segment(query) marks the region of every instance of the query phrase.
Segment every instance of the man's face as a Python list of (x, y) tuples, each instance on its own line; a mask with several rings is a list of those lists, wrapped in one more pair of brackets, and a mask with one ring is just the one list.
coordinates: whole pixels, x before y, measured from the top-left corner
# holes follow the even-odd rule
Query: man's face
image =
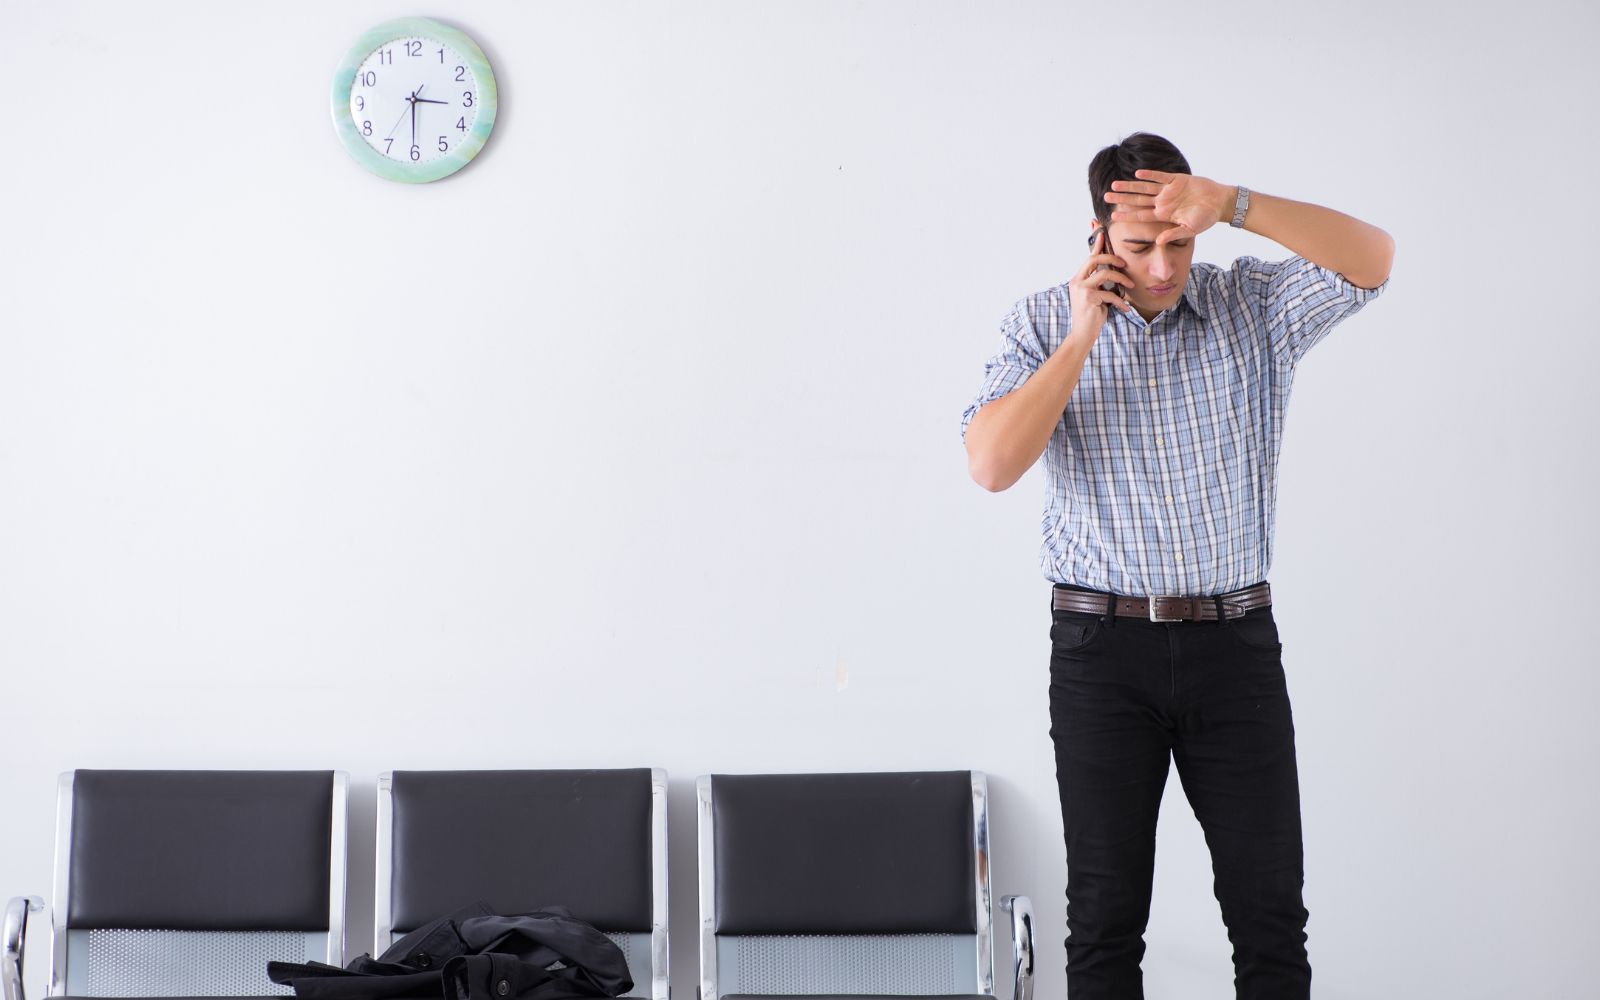
[(1128, 222), (1116, 221), (1109, 224), (1112, 251), (1128, 263), (1125, 272), (1134, 284), (1128, 288), (1129, 300), (1147, 319), (1176, 304), (1187, 281), (1194, 250), (1192, 237), (1176, 239), (1157, 245), (1157, 237), (1166, 230), (1178, 228), (1175, 224), (1163, 222)]

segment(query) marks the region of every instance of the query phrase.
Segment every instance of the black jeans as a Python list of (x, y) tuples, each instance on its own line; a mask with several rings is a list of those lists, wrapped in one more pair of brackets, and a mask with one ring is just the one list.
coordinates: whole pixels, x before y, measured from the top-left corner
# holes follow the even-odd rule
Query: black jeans
[(1308, 997), (1311, 972), (1305, 948), (1307, 912), (1302, 901), (1303, 855), (1293, 726), (1277, 630), (1269, 607), (1229, 621), (1170, 623), (1053, 610), (1050, 709), (1068, 861), (1067, 975), (1069, 1000), (1142, 998), (1141, 962), (1150, 907), (1158, 810), (1172, 758), (1212, 855), (1215, 891), (1233, 948), (1237, 997), (1285, 1000)]

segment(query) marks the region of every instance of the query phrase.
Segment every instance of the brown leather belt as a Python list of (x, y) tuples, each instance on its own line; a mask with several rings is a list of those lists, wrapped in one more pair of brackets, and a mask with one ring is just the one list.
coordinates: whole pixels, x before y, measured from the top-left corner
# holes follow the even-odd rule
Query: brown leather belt
[(1214, 597), (1153, 596), (1148, 598), (1123, 596), (1106, 593), (1069, 590), (1058, 587), (1053, 589), (1053, 609), (1104, 615), (1113, 597), (1116, 616), (1145, 618), (1154, 622), (1217, 621), (1219, 601), (1224, 618), (1230, 619), (1241, 617), (1249, 611), (1272, 605), (1270, 587), (1266, 582)]

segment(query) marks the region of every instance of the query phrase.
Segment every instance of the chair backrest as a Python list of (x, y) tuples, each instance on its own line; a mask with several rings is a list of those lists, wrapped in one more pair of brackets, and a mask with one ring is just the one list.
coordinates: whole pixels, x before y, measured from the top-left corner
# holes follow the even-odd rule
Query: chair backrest
[(268, 960), (343, 962), (346, 777), (342, 772), (81, 770), (61, 775), (58, 798), (57, 837), (49, 994), (83, 997), (257, 996), (290, 992), (266, 979)]
[(994, 980), (985, 775), (980, 772), (939, 772), (702, 776), (697, 783), (699, 804), (701, 1000), (738, 995), (807, 994), (991, 994)]
[(381, 954), (401, 935), (479, 899), (506, 915), (558, 904), (608, 934), (624, 951), (635, 986), (628, 996), (668, 1000), (666, 775), (662, 769), (604, 770), (395, 771), (380, 776), (378, 784), (374, 955)]

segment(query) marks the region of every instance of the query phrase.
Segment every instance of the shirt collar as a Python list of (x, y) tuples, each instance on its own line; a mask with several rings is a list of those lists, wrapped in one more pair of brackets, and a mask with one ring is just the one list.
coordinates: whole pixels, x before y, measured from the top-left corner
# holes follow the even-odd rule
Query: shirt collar
[(1198, 318), (1204, 321), (1207, 317), (1200, 291), (1200, 283), (1197, 279), (1197, 267), (1191, 265), (1189, 275), (1179, 300), (1185, 302)]

